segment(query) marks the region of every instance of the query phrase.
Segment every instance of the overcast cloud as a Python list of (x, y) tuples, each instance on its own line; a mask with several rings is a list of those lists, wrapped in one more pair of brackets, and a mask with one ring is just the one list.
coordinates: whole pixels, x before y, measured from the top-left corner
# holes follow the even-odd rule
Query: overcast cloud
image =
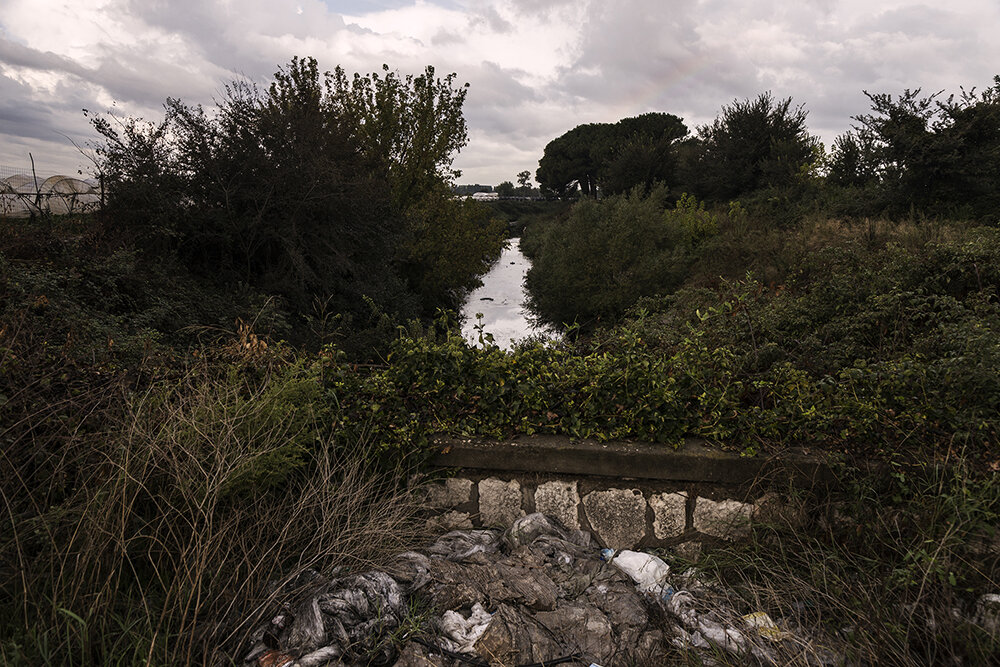
[(954, 0), (947, 5), (901, 1), (819, 0), (736, 2), (732, 0), (601, 0), (381, 0), (87, 0), (5, 0), (0, 19), (0, 165), (24, 166), (31, 151), (42, 173), (71, 173), (90, 164), (75, 148), (95, 139), (81, 108), (159, 119), (166, 96), (210, 105), (231, 78), (246, 77), (261, 83), (295, 55), (316, 57), (324, 69), (373, 72), (386, 63), (404, 73), (419, 73), (428, 63), (471, 84), (465, 110), (471, 141), (455, 161), (465, 183), (495, 184), (525, 169), (534, 172), (546, 142), (582, 122), (608, 122), (654, 110), (680, 115), (691, 129), (712, 120), (724, 104), (769, 90), (806, 107), (810, 129), (828, 144), (851, 125), (850, 117), (869, 110), (863, 91), (897, 93), (921, 86), (926, 92), (988, 86), (1000, 69), (1000, 4), (993, 0)]

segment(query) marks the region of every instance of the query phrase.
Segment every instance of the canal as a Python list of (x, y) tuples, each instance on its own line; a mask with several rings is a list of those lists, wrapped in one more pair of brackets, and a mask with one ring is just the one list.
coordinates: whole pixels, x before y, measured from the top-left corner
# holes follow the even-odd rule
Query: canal
[[(478, 345), (479, 333), (475, 328), (481, 321), (484, 333), (491, 333), (496, 344), (503, 349), (510, 349), (514, 342), (529, 336), (540, 334), (548, 338), (554, 338), (557, 334), (549, 327), (537, 326), (533, 323), (531, 314), (526, 305), (527, 297), (523, 284), (525, 275), (530, 267), (530, 261), (519, 249), (520, 238), (512, 238), (494, 267), (482, 278), (484, 285), (471, 293), (462, 311), (463, 320), (462, 331), (467, 340)], [(482, 320), (478, 319), (477, 314), (482, 314)]]

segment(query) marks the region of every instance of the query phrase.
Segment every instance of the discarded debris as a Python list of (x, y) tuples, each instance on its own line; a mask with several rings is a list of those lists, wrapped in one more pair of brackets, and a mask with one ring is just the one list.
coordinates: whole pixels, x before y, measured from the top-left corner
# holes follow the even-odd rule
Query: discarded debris
[(975, 607), (975, 622), (990, 634), (994, 636), (1000, 634), (1000, 594), (995, 594), (994, 593), (981, 595), (977, 600)]
[(483, 608), (481, 604), (475, 603), (468, 618), (457, 612), (451, 610), (445, 611), (438, 626), (449, 639), (442, 639), (442, 645), (449, 650), (461, 653), (475, 654), (474, 646), (485, 631), (487, 626), (492, 619), (492, 615)]
[[(308, 667), (314, 665), (377, 665), (454, 667), (458, 665), (577, 665), (670, 664), (680, 650), (704, 651), (706, 662), (726, 652), (744, 664), (779, 665), (810, 646), (810, 639), (762, 612), (738, 612), (725, 594), (701, 581), (693, 569), (674, 576), (666, 562), (654, 555), (636, 551), (596, 551), (587, 532), (567, 529), (541, 513), (518, 518), (506, 532), (486, 530), (452, 531), (424, 549), (399, 554), (383, 570), (327, 579), (314, 572), (306, 572), (284, 589), (280, 606), (257, 628), (243, 664), (259, 667)], [(413, 600), (432, 610), (430, 617), (418, 624), (407, 620)], [(825, 650), (830, 658), (814, 664), (833, 664), (842, 657)]]
[(627, 550), (616, 551), (609, 549), (604, 549), (601, 553), (602, 560), (609, 561), (631, 577), (636, 584), (638, 592), (653, 594), (659, 597), (667, 585), (667, 578), (669, 574), (669, 566), (659, 558), (651, 554), (644, 553)]
[(756, 630), (759, 635), (773, 641), (778, 641), (790, 637), (789, 633), (783, 632), (775, 623), (767, 613), (763, 612), (755, 612), (741, 616), (742, 620), (746, 622), (748, 626)]

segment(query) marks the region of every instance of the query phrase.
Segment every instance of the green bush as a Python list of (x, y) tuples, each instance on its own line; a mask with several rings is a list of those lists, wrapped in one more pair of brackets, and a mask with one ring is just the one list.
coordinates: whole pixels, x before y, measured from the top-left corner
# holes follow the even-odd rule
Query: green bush
[[(817, 446), (859, 457), (935, 460), (960, 447), (983, 464), (995, 460), (1000, 434), (1000, 305), (996, 298), (998, 282), (997, 229), (973, 229), (952, 240), (908, 247), (848, 245), (805, 256), (789, 285), (771, 288), (750, 277), (705, 289), (685, 289), (666, 299), (646, 300), (627, 322), (571, 344), (527, 344), (507, 353), (492, 346), (473, 348), (455, 334), (439, 339), (403, 336), (394, 348), (387, 367), (367, 377), (365, 390), (385, 420), (411, 435), (422, 429), (495, 436), (519, 433), (562, 433), (573, 437), (632, 438), (677, 444), (684, 435), (699, 435), (748, 452), (792, 446)], [(709, 219), (697, 209), (673, 214), (703, 233)]]
[(701, 243), (716, 232), (715, 217), (689, 197), (683, 197), (674, 210), (665, 210), (667, 191), (661, 186), (646, 195), (638, 189), (629, 194), (610, 197), (600, 201), (587, 199), (576, 204), (564, 220), (550, 223), (542, 236), (528, 241), (528, 250), (534, 261), (526, 279), (532, 307), (543, 319), (556, 324), (576, 322), (588, 328), (599, 322), (614, 322), (639, 298), (673, 290), (681, 285)]

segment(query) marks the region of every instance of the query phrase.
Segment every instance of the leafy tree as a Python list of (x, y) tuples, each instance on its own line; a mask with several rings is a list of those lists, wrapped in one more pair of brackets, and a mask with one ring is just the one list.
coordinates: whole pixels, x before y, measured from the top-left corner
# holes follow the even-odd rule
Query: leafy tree
[(518, 187), (524, 189), (530, 189), (531, 181), (531, 176), (530, 171), (526, 170), (517, 174)]
[(116, 218), (142, 231), (143, 238), (160, 238), (157, 250), (163, 250), (163, 240), (193, 269), (238, 279), (284, 296), (296, 310), (307, 310), (315, 297), (333, 303), (343, 312), (355, 311), (365, 293), (389, 311), (404, 303), (406, 291), (394, 271), (380, 267), (392, 256), (402, 231), (401, 219), (390, 200), (387, 174), (362, 153), (336, 109), (314, 59), (296, 59), (276, 73), (266, 94), (243, 82), (232, 83), (213, 114), (175, 99), (167, 99), (165, 120), (158, 125), (97, 116), (93, 123), (106, 141), (97, 151), (109, 190), (109, 209)]
[(833, 144), (829, 167), (828, 179), (833, 185), (862, 187), (876, 183), (879, 179), (879, 160), (871, 133), (851, 131), (836, 138)]
[(655, 182), (674, 183), (676, 163), (675, 145), (688, 131), (679, 117), (663, 113), (648, 113), (632, 118), (626, 118), (614, 123), (580, 125), (554, 140), (547, 145), (535, 176), (543, 191), (565, 196), (574, 193), (577, 186), (584, 195), (595, 196), (600, 189), (606, 194), (624, 193), (639, 185), (648, 190)]
[(443, 78), (435, 78), (435, 68), (428, 65), (421, 76), (408, 75), (404, 78), (384, 64), (382, 74), (355, 75), (350, 79), (339, 65), (333, 73), (331, 95), (333, 105), (352, 131), (363, 151), (388, 171), (396, 202), (404, 210), (430, 192), (436, 192), (439, 182), (450, 183), (461, 174), (452, 168), (454, 156), (468, 141), (467, 128), (462, 109), (469, 85), (455, 86), (456, 74), (452, 73)]
[[(343, 74), (321, 73), (314, 58), (296, 59), (276, 73), (266, 93), (244, 82), (232, 83), (212, 113), (168, 99), (162, 124), (100, 116), (92, 121), (104, 139), (97, 153), (108, 189), (110, 212), (135, 231), (141, 243), (176, 252), (191, 268), (253, 285), (283, 296), (298, 314), (306, 313), (316, 301), (328, 312), (367, 317), (370, 307), (405, 318), (441, 306), (456, 306), (456, 294), (474, 284), (477, 273), (501, 251), (504, 230), (484, 222), (480, 214), (448, 205), (451, 196), (443, 180), (449, 176), (452, 152), (466, 140), (460, 106), (466, 91), (452, 89), (450, 77), (435, 81), (430, 67), (422, 77), (355, 77), (353, 86), (345, 89)], [(440, 280), (450, 281), (446, 287), (427, 278), (449, 258)]]
[(568, 216), (553, 222), (533, 249), (533, 264), (525, 278), (533, 308), (543, 319), (558, 324), (577, 322), (588, 328), (598, 321), (606, 324), (621, 316), (640, 297), (673, 291), (682, 283), (702, 241), (715, 234), (715, 218), (691, 197), (683, 196), (674, 208), (666, 209), (669, 196), (666, 186), (658, 185), (647, 195), (640, 186), (628, 194), (611, 196), (601, 200), (585, 199), (574, 205)]
[(795, 183), (799, 175), (814, 159), (817, 140), (809, 134), (805, 123), (806, 112), (801, 106), (792, 108), (791, 98), (776, 101), (768, 91), (753, 100), (737, 100), (725, 107), (712, 124), (700, 127), (686, 166), (688, 182), (704, 198), (715, 200), (730, 200), (763, 188), (788, 186)]
[(598, 175), (602, 166), (603, 148), (607, 141), (608, 128), (607, 124), (587, 124), (578, 126), (550, 142), (545, 148), (536, 173), (536, 179), (539, 183), (543, 192), (554, 194), (561, 197), (570, 196), (579, 189), (585, 196), (596, 196)]
[[(332, 75), (331, 92), (334, 107), (350, 128), (364, 155), (388, 173), (393, 199), (406, 220), (406, 242), (397, 250), (396, 259), (406, 268), (404, 272), (423, 303), (425, 314), (432, 314), (440, 306), (455, 307), (461, 304), (459, 294), (451, 289), (443, 289), (430, 275), (442, 266), (438, 259), (443, 255), (451, 256), (448, 275), (455, 279), (454, 288), (476, 284), (476, 271), (482, 271), (483, 261), (489, 262), (498, 257), (505, 239), (502, 225), (486, 224), (478, 214), (454, 210), (456, 205), (448, 203), (450, 185), (461, 173), (452, 168), (454, 156), (467, 142), (467, 127), (462, 111), (469, 84), (456, 86), (454, 72), (443, 78), (435, 77), (435, 68), (428, 66), (422, 75), (402, 77), (384, 65), (382, 74), (355, 75), (350, 80), (339, 66)], [(471, 235), (481, 235), (481, 244), (470, 244), (464, 241)], [(456, 262), (465, 262), (466, 271), (453, 271)], [(485, 254), (473, 256), (468, 251), (479, 248)], [(444, 216), (436, 220), (427, 217), (433, 215)]]
[(870, 146), (869, 153), (890, 209), (903, 213), (913, 207), (931, 211), (950, 212), (965, 211), (973, 215), (994, 215), (1000, 200), (1000, 76), (994, 78), (994, 85), (978, 94), (973, 90), (940, 101), (940, 92), (922, 97), (920, 89), (906, 91), (897, 97), (887, 94), (866, 94), (872, 103), (872, 113), (855, 117), (859, 124), (855, 132)]
[(480, 202), (447, 196), (445, 191), (439, 196), (424, 196), (419, 206), (411, 207), (409, 219), (413, 240), (407, 245), (407, 253), (402, 263), (403, 275), (421, 298), (423, 312), (430, 313), (441, 307), (458, 308), (467, 293), (482, 284), (480, 278), (499, 257), (506, 232), (506, 224), (495, 217), (490, 209)]
[(513, 197), (515, 190), (514, 184), (509, 181), (504, 181), (496, 186), (496, 191), (499, 197)]

